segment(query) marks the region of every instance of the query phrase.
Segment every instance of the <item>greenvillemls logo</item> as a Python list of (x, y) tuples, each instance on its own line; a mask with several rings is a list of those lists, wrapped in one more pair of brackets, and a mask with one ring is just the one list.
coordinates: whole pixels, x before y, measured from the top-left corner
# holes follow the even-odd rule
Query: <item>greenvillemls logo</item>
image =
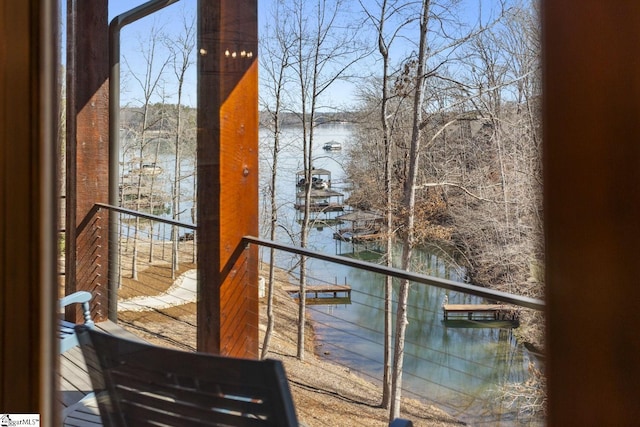
[(27, 426), (40, 427), (40, 414), (0, 414), (0, 427)]

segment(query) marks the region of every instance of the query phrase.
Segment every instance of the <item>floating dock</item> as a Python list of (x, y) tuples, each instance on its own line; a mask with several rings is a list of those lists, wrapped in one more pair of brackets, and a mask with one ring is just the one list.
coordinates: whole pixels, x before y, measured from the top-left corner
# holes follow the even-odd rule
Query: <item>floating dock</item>
[[(348, 285), (328, 284), (324, 285), (307, 285), (305, 289), (305, 300), (309, 305), (318, 304), (351, 304), (351, 287)], [(296, 285), (286, 285), (282, 287), (286, 292), (295, 297), (300, 294), (300, 287)]]
[(513, 329), (519, 327), (519, 322), (516, 320), (496, 320), (490, 319), (474, 320), (470, 320), (463, 318), (454, 318), (442, 321), (445, 328), (466, 329)]
[(478, 317), (485, 319), (488, 317), (494, 320), (517, 320), (517, 312), (512, 308), (506, 305), (498, 304), (443, 304), (442, 307), (443, 308), (444, 320), (448, 320), (450, 315), (466, 315), (467, 319), (471, 320)]

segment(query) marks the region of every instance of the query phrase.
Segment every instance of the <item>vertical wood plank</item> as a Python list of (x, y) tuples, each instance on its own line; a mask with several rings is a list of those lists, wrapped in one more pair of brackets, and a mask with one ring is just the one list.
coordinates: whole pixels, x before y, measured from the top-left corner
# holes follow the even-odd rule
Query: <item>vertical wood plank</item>
[(198, 350), (235, 356), (254, 357), (258, 356), (257, 257), (257, 248), (244, 249), (239, 246), (243, 235), (257, 235), (258, 229), (257, 217), (258, 161), (257, 145), (258, 131), (257, 98), (257, 1), (253, 0), (240, 2), (231, 0), (214, 1), (200, 0), (198, 4), (199, 25), (198, 92), (198, 220), (199, 229), (198, 250), (199, 281), (198, 322)]

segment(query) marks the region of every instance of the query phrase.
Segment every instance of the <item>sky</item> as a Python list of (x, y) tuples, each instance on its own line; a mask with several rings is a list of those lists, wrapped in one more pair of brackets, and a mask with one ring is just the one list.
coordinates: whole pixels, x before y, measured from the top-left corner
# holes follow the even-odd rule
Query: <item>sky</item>
[[(142, 52), (149, 49), (149, 35), (155, 32), (161, 32), (174, 37), (183, 31), (183, 16), (194, 17), (196, 9), (197, 0), (181, 0), (151, 15), (123, 27), (121, 31), (121, 105), (140, 105), (143, 98), (141, 85), (131, 77), (132, 72), (138, 76), (142, 76), (147, 66), (147, 60)], [(183, 103), (192, 106), (196, 106), (196, 75), (195, 52), (194, 50), (193, 63), (185, 80), (184, 96)], [(139, 0), (109, 0), (109, 20), (146, 2)], [(169, 103), (174, 102), (177, 90), (176, 85), (177, 80), (173, 74), (172, 69), (167, 69), (165, 75), (164, 93)], [(159, 49), (156, 55), (155, 74), (160, 68), (160, 63), (167, 59), (168, 51)], [(160, 102), (160, 95), (153, 101)]]
[[(139, 104), (142, 98), (140, 84), (130, 77), (134, 74), (140, 76), (145, 69), (147, 62), (141, 52), (141, 44), (148, 46), (149, 35), (155, 30), (174, 35), (181, 31), (182, 16), (195, 16), (197, 0), (181, 0), (156, 13), (124, 27), (121, 32), (121, 54), (124, 59), (121, 64), (122, 79), (121, 104)], [(348, 108), (357, 103), (356, 93), (359, 83), (336, 82), (326, 95), (322, 103), (342, 106)], [(470, 22), (477, 21), (480, 8), (486, 14), (497, 0), (455, 0), (461, 2), (457, 13), (465, 15), (465, 19)], [(142, 0), (109, 0), (109, 19), (146, 2)], [(196, 68), (194, 55), (194, 62), (187, 77), (185, 91), (187, 97), (182, 101), (191, 106), (196, 106)], [(265, 33), (264, 27), (272, 18), (270, 12), (273, 0), (258, 0), (260, 35)], [(396, 57), (403, 57), (416, 48), (411, 36), (397, 40), (396, 49)], [(173, 97), (176, 92), (175, 77), (168, 71), (164, 92), (169, 102), (176, 101)], [(375, 54), (360, 64), (360, 71), (365, 74), (372, 69), (376, 69), (375, 62), (377, 58)], [(351, 0), (348, 4), (352, 9), (360, 11), (360, 4), (355, 0)], [(359, 36), (366, 38), (366, 24), (359, 32)], [(362, 0), (365, 5), (374, 7), (374, 0)], [(157, 58), (166, 58), (166, 53), (158, 55)], [(369, 40), (375, 40), (375, 35), (369, 36)]]

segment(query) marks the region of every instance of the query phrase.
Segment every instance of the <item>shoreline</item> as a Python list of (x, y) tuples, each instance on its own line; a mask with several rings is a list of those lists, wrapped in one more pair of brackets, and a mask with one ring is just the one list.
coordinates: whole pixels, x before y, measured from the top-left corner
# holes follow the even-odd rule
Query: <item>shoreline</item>
[[(363, 378), (349, 369), (323, 358), (316, 340), (313, 321), (308, 319), (306, 323), (305, 338), (305, 361), (297, 360), (297, 325), (298, 303), (282, 289), (283, 284), (289, 284), (286, 273), (280, 271), (275, 273), (273, 310), (275, 321), (274, 330), (267, 356), (282, 360), (289, 379), (299, 419), (306, 427), (325, 426), (388, 426), (388, 410), (380, 407), (381, 397), (381, 388), (372, 382)], [(466, 424), (456, 419), (437, 407), (414, 399), (403, 398), (401, 416), (413, 421), (414, 426), (458, 426)], [(262, 346), (266, 329), (266, 297), (260, 300), (260, 346)]]
[[(388, 410), (380, 407), (381, 397), (380, 387), (354, 373), (349, 369), (323, 358), (318, 349), (312, 320), (306, 321), (305, 340), (305, 360), (297, 360), (297, 329), (298, 303), (282, 289), (282, 284), (289, 284), (288, 277), (284, 271), (276, 269), (275, 276), (273, 303), (274, 327), (267, 357), (281, 360), (285, 366), (299, 421), (306, 427), (341, 426), (388, 426)], [(190, 303), (185, 305), (172, 307), (165, 310), (120, 312), (121, 325), (147, 341), (158, 345), (193, 351), (196, 347), (196, 303)], [(438, 427), (458, 426), (466, 424), (433, 405), (413, 399), (403, 398), (401, 416), (412, 421), (414, 426), (433, 426)], [(267, 325), (267, 297), (259, 299), (259, 311), (258, 345), (261, 352)], [(260, 274), (268, 277), (263, 265)]]

